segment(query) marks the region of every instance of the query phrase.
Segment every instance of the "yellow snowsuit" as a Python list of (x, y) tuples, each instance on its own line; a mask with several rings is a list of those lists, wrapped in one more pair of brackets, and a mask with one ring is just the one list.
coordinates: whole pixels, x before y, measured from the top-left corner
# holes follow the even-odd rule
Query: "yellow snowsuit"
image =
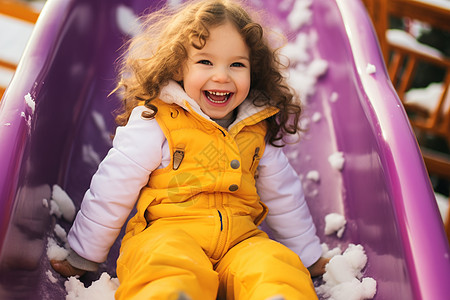
[(168, 104), (160, 100), (155, 100), (158, 111), (155, 117), (168, 142), (172, 159), (167, 167), (153, 171), (147, 185), (142, 189), (137, 205), (137, 213), (128, 223), (117, 264), (117, 274), (121, 283), (115, 297), (119, 299), (176, 299), (181, 291), (193, 300), (224, 299), (264, 299), (279, 295), (291, 300), (308, 299), (317, 299), (309, 273), (296, 254), (284, 246), (268, 238), (266, 234), (257, 228), (267, 213), (267, 208), (260, 202), (255, 185), (255, 173), (259, 160), (264, 152), (266, 127), (264, 119), (276, 113), (276, 109), (268, 108), (239, 122), (227, 131), (215, 123), (204, 118), (191, 109), (186, 110), (175, 104)]

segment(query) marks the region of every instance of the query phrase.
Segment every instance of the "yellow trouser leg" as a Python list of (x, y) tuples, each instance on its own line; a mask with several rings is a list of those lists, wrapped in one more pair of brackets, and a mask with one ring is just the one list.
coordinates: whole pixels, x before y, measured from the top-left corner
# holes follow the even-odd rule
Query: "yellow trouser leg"
[(219, 288), (219, 299), (260, 300), (264, 300), (274, 296), (282, 296), (287, 300), (303, 300), (317, 299), (313, 284), (308, 271), (303, 265), (297, 255), (286, 247), (278, 243), (267, 238), (264, 233), (245, 240), (233, 247), (228, 252), (216, 266), (216, 270), (219, 274), (220, 285)]
[(117, 264), (117, 273), (120, 285), (116, 293), (116, 299), (141, 299), (176, 300), (181, 291), (193, 300), (216, 300), (218, 285), (218, 275), (213, 269), (210, 261), (196, 241), (189, 235), (183, 231), (174, 229), (164, 230), (153, 230), (151, 226), (148, 229), (126, 241), (122, 246), (120, 255)]

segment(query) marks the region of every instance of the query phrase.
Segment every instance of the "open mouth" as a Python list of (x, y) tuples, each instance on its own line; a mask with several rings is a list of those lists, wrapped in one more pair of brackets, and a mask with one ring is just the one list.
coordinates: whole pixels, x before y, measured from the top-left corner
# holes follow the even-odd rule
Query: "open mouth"
[(234, 93), (229, 92), (225, 92), (209, 91), (204, 91), (205, 97), (210, 101), (213, 103), (218, 104), (222, 104), (228, 101), (228, 100), (232, 95)]

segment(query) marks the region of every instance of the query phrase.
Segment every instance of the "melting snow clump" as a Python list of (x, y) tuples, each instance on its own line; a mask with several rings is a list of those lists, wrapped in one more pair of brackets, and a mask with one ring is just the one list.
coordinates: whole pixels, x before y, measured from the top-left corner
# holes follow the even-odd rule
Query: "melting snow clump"
[(66, 297), (66, 300), (83, 300), (87, 299), (92, 300), (114, 300), (114, 296), (115, 292), (119, 285), (119, 282), (117, 278), (111, 278), (110, 275), (105, 272), (100, 275), (99, 280), (93, 282), (92, 285), (87, 288), (84, 287), (84, 284), (74, 277), (70, 277), (65, 283), (65, 287), (68, 294)]
[(372, 74), (376, 72), (376, 67), (373, 65), (369, 63), (366, 68), (366, 73), (368, 74)]
[(292, 30), (297, 30), (303, 26), (303, 25), (307, 24), (311, 21), (312, 15), (312, 11), (309, 9), (312, 3), (312, 0), (297, 0), (299, 1), (295, 1), (294, 5), (290, 13), (287, 18), (287, 20)]
[(333, 92), (330, 97), (330, 102), (334, 103), (335, 102), (338, 100), (339, 96), (340, 95), (336, 92)]
[(134, 12), (131, 8), (124, 5), (120, 5), (117, 7), (116, 14), (116, 19), (118, 27), (122, 32), (123, 33), (130, 36), (134, 36), (138, 34), (139, 32), (139, 25), (138, 18), (134, 13)]
[(320, 176), (319, 172), (315, 170), (313, 170), (309, 171), (306, 175), (306, 178), (313, 181), (318, 182), (320, 180)]
[(365, 266), (367, 262), (367, 257), (363, 247), (359, 245), (350, 244), (343, 254), (334, 256), (327, 265), (325, 274), (323, 276), (324, 284), (316, 288), (317, 293), (326, 299), (341, 300), (355, 300), (372, 299), (376, 293), (376, 281), (372, 278), (369, 277), (363, 278), (361, 271)]
[(336, 152), (328, 157), (329, 162), (333, 168), (340, 171), (343, 168), (345, 161), (344, 157), (343, 152)]
[(313, 122), (319, 122), (321, 120), (322, 116), (323, 115), (319, 112), (315, 112), (312, 116), (311, 118)]
[(58, 279), (54, 277), (53, 273), (51, 272), (53, 271), (47, 270), (46, 273), (47, 277), (49, 278), (50, 282), (55, 283), (59, 282), (58, 281)]
[[(442, 83), (430, 83), (427, 87), (423, 88), (415, 88), (411, 89), (405, 93), (405, 102), (409, 104), (413, 104), (425, 109), (430, 112), (434, 110), (437, 106), (439, 102), (441, 96), (443, 92), (444, 87)], [(443, 110), (446, 111), (450, 108), (450, 95), (448, 92), (446, 98), (444, 101), (444, 106)]]
[(52, 213), (59, 217), (62, 216), (66, 220), (70, 222), (74, 221), (76, 210), (72, 200), (62, 188), (55, 184), (53, 187), (51, 199), (50, 203), (51, 207), (51, 213)]
[(337, 238), (341, 238), (345, 229), (346, 221), (345, 217), (337, 213), (331, 213), (325, 216), (325, 227), (324, 231), (325, 235), (330, 235), (336, 232)]
[[(85, 288), (84, 284), (75, 277), (70, 277), (65, 283), (66, 292), (67, 292), (66, 300), (114, 300), (114, 295), (119, 285), (118, 278), (113, 278), (105, 272), (100, 277), (97, 281), (92, 282), (91, 286)], [(67, 233), (61, 225), (56, 224), (54, 230), (54, 236), (48, 238), (47, 249), (47, 256), (49, 260), (54, 260), (61, 261), (67, 258), (70, 247), (67, 241)], [(75, 206), (65, 191), (61, 189), (58, 185), (53, 185), (52, 198), (50, 202), (50, 209), (51, 213), (59, 217), (63, 216), (68, 220), (73, 220), (75, 213)], [(52, 283), (57, 284), (58, 279), (53, 275), (55, 271), (47, 270), (46, 275)], [(44, 198), (43, 203), (48, 205), (48, 201)], [(63, 247), (59, 245), (63, 243)]]
[(64, 260), (68, 256), (69, 252), (68, 250), (64, 248), (59, 246), (56, 241), (52, 238), (48, 238), (47, 251), (47, 255), (50, 261), (51, 260), (55, 260), (59, 261)]
[(31, 110), (31, 114), (34, 114), (35, 108), (35, 102), (33, 98), (31, 96), (29, 92), (28, 94), (24, 96), (24, 98), (27, 104), (30, 108)]
[(342, 253), (342, 251), (340, 247), (336, 247), (330, 250), (328, 245), (326, 243), (322, 243), (321, 245), (322, 249), (322, 257), (329, 258), (331, 258), (337, 255), (343, 254)]

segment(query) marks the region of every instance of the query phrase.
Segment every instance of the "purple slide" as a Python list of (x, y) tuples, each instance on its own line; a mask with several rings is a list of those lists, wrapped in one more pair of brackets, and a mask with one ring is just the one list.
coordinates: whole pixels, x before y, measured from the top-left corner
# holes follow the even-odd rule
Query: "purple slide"
[[(402, 106), (388, 78), (372, 26), (360, 0), (314, 0), (310, 7), (313, 14), (310, 21), (298, 30), (317, 33), (317, 41), (310, 50), (310, 54), (327, 62), (327, 71), (316, 81), (314, 94), (308, 99), (305, 114), (314, 115), (300, 143), (286, 147), (286, 151), (304, 182), (307, 199), (322, 241), (332, 247), (362, 244), (369, 260), (363, 274), (377, 280), (377, 292), (374, 299), (448, 299), (450, 292), (450, 252), (432, 190), (417, 144)], [(46, 253), (47, 241), (56, 222), (44, 200), (51, 197), (52, 186), (56, 184), (63, 188), (74, 202), (77, 209), (100, 160), (105, 156), (111, 144), (110, 134), (114, 132), (113, 112), (119, 101), (113, 96), (107, 97), (114, 86), (116, 75), (114, 63), (120, 54), (120, 46), (128, 38), (119, 25), (117, 11), (126, 8), (138, 15), (148, 7), (154, 8), (162, 3), (149, 0), (49, 0), (43, 10), (15, 75), (0, 104), (0, 299), (65, 299), (64, 278), (58, 278), (58, 283), (50, 282), (48, 274), (50, 267)], [(282, 1), (288, 7), (280, 11), (278, 1), (250, 1), (259, 3), (270, 12), (281, 29), (288, 28), (288, 15), (296, 3), (310, 1)], [(324, 234), (325, 216), (330, 213), (344, 214), (347, 224), (342, 238)], [(114, 266), (118, 251), (118, 241), (101, 270), (114, 275)], [(332, 168), (328, 157), (341, 151), (345, 160), (342, 169)], [(309, 180), (307, 174), (310, 170), (320, 174), (320, 180)], [(62, 226), (67, 230), (71, 224), (62, 222)]]

